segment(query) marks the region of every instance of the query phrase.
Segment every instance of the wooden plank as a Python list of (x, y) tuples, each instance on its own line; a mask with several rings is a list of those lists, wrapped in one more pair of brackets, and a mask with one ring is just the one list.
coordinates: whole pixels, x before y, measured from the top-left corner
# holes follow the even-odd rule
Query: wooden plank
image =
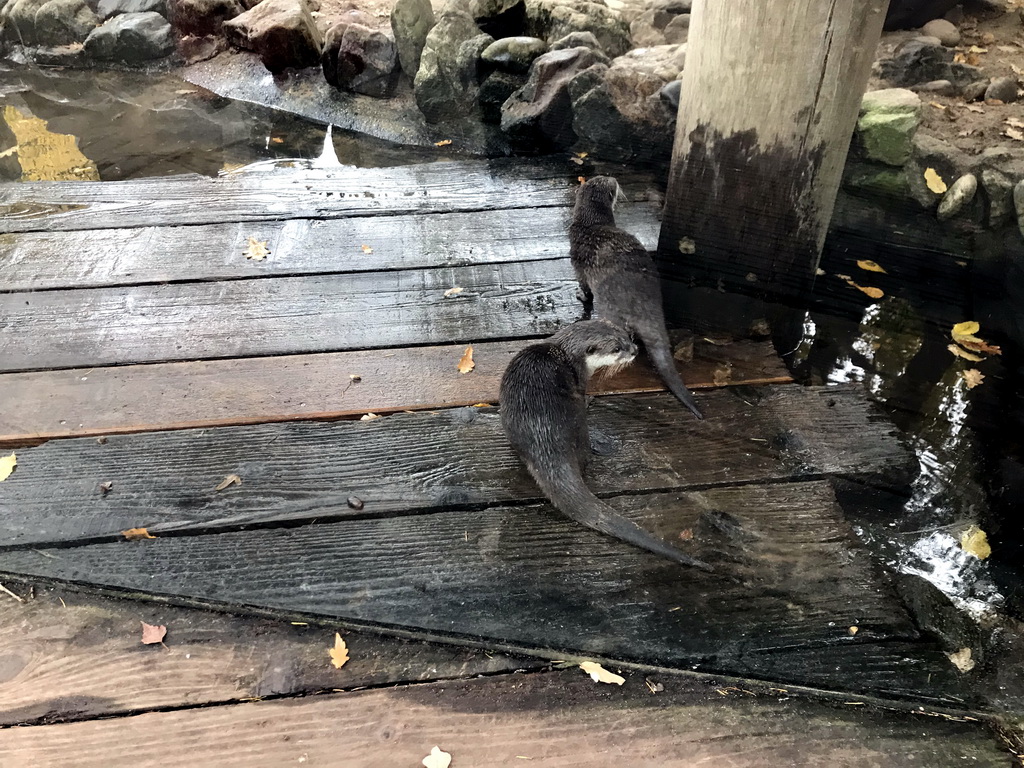
[[(47, 231), (0, 234), (0, 290), (7, 291), (97, 287), (167, 282), (460, 266), (511, 261), (533, 261), (567, 256), (567, 229), (569, 208), (541, 208), (528, 212), (517, 209), (460, 213), (370, 217), (318, 220), (259, 221), (191, 226), (123, 228), (79, 232)], [(625, 205), (620, 213), (621, 221), (651, 249), (656, 245), (659, 224), (651, 205)], [(266, 242), (271, 254), (262, 262), (245, 258), (248, 238)]]
[[(454, 366), (466, 347), (456, 346), (401, 348), (388, 351), (366, 351), (18, 373), (0, 374), (0, 401), (9, 405), (0, 412), (0, 445), (22, 445), (53, 438), (311, 419), (337, 418), (362, 414), (471, 405), (497, 402), (500, 377), (511, 357), (530, 341), (474, 343), (475, 368), (472, 375), (459, 375)], [(722, 346), (697, 341), (694, 362), (677, 364), (690, 389), (704, 389), (725, 383), (732, 385), (784, 383), (792, 380), (770, 344), (744, 341)], [(613, 377), (594, 378), (591, 387), (593, 394), (660, 391), (665, 388), (643, 357), (634, 365)], [(348, 386), (349, 375), (359, 375), (361, 380)]]
[(362, 216), (564, 206), (570, 204), (580, 168), (567, 162), (526, 161), (508, 160), (443, 162), (388, 168), (293, 169), (224, 175), (215, 179), (191, 175), (104, 182), (9, 182), (0, 184), (0, 232), (67, 231), (169, 225)]
[[(241, 616), (36, 587), (30, 594), (27, 585), (7, 582), (5, 586), (26, 597), (26, 603), (6, 603), (0, 617), (0, 726), (87, 719), (159, 708), (190, 707), (272, 696), (297, 695), (366, 686), (450, 679), (540, 667), (543, 661), (362, 633), (344, 632), (352, 657), (341, 672), (330, 664), (327, 648), (333, 644), (334, 628), (320, 625), (296, 626), (287, 621)], [(140, 621), (168, 627), (165, 644), (145, 647), (140, 644)]]
[[(195, 710), (146, 713), (131, 718), (3, 730), (0, 734), (0, 757), (5, 764), (63, 768), (72, 758), (76, 768), (161, 768), (168, 765), (207, 765), (222, 768), (301, 764), (355, 768), (418, 765), (436, 744), (453, 756), (452, 766), (538, 765), (550, 768), (631, 766), (641, 768), (717, 765), (750, 768), (772, 765), (853, 768), (952, 768), (964, 765), (1010, 768), (1013, 759), (983, 725), (891, 711), (873, 705), (832, 705), (755, 687), (749, 691), (721, 688), (683, 677), (657, 678), (665, 691), (651, 695), (641, 675), (632, 675), (622, 687), (594, 684), (576, 669), (559, 672), (511, 676)], [(125, 733), (130, 734), (131, 748), (125, 749)]]
[[(6, 325), (0, 337), (0, 370), (11, 371), (194, 359), (318, 352), (545, 335), (581, 316), (581, 306), (575, 297), (575, 280), (567, 260), (419, 270), (179, 284), (0, 294), (0, 314)], [(455, 285), (465, 288), (460, 295), (445, 298), (444, 292)]]
[[(534, 501), (543, 498), (507, 444), (495, 409), (468, 408), (456, 410), (395, 415), (371, 421), (303, 422), (111, 436), (101, 443), (92, 438), (62, 440), (19, 451), (17, 471), (0, 486), (0, 545), (10, 547), (111, 536), (134, 526), (162, 532), (406, 513), (411, 511)], [(688, 417), (672, 396), (662, 394), (598, 398), (591, 406), (591, 427), (618, 447), (612, 455), (594, 457), (589, 475), (597, 494), (789, 480), (823, 474), (846, 474), (880, 480), (900, 477), (911, 465), (890, 424), (878, 419), (858, 388), (807, 388), (792, 386), (700, 392), (697, 400), (708, 417), (702, 423)], [(218, 493), (215, 487), (227, 474), (239, 474), (243, 484)], [(365, 508), (354, 512), (345, 502), (350, 495), (362, 499)], [(102, 493), (99, 484), (113, 482), (110, 492)]]

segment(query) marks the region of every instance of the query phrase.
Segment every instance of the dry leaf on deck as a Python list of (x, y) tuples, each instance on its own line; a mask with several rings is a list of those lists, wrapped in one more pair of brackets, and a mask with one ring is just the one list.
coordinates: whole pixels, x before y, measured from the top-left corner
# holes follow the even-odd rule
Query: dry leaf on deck
[(964, 359), (974, 362), (980, 362), (984, 359), (982, 357), (968, 352), (955, 344), (951, 344), (946, 348), (955, 355)]
[(10, 455), (0, 458), (0, 482), (6, 480), (12, 473), (17, 465), (17, 460), (16, 455), (13, 451)]
[(860, 268), (867, 271), (887, 274), (886, 270), (881, 266), (875, 262), (870, 260), (858, 260), (856, 265)]
[(284, 143), (284, 139), (280, 137), (271, 137), (270, 142), (270, 143), (275, 144), (282, 144)]
[(366, 254), (370, 254), (373, 252), (373, 248), (371, 246), (364, 244), (361, 245), (361, 250)]
[(460, 294), (464, 290), (461, 286), (456, 286), (449, 289), (444, 292), (444, 297), (446, 298), (455, 295)]
[(429, 755), (422, 760), (422, 764), (427, 768), (448, 768), (451, 764), (452, 758), (451, 754), (443, 751), (438, 746), (434, 746)]
[(340, 633), (336, 633), (334, 646), (329, 649), (329, 652), (333, 666), (339, 669), (348, 662), (349, 656), (347, 646)]
[(473, 346), (468, 346), (458, 363), (458, 371), (462, 374), (466, 374), (472, 371), (475, 367), (475, 363), (473, 359)]
[(623, 677), (605, 670), (599, 663), (587, 661), (580, 664), (580, 668), (589, 675), (596, 682), (622, 685), (626, 681)]
[(167, 631), (166, 625), (151, 625), (144, 622), (140, 622), (142, 626), (142, 636), (141, 640), (142, 644), (153, 644), (162, 643)]
[(929, 189), (936, 194), (944, 194), (948, 188), (941, 176), (932, 168), (927, 168), (924, 173), (924, 178)]
[(245, 252), (245, 258), (257, 261), (262, 261), (268, 256), (270, 252), (267, 246), (269, 241), (259, 241), (254, 237), (249, 237), (247, 243), (247, 248)]
[(989, 344), (975, 335), (980, 329), (980, 324), (973, 321), (967, 321), (954, 326), (951, 331), (951, 337), (961, 346), (968, 350), (975, 352), (981, 352), (987, 354), (1001, 354), (1001, 348), (997, 346)]
[(965, 647), (954, 653), (946, 653), (947, 656), (960, 672), (970, 672), (975, 666), (975, 662), (972, 658), (972, 652), (969, 647)]
[(239, 485), (243, 482), (238, 474), (229, 474), (215, 487), (215, 491), (221, 491), (235, 484)]
[(450, 139), (445, 139), (447, 140), (443, 140), (436, 142), (435, 141), (435, 146), (440, 147), (447, 146), (452, 144), (452, 140)]
[(979, 559), (983, 560), (991, 555), (991, 549), (985, 532), (976, 526), (972, 526), (961, 534), (960, 543), (963, 550), (973, 555)]
[(367, 413), (360, 417), (360, 421), (368, 421), (377, 419), (381, 418), (381, 415), (370, 412), (371, 413)]
[(969, 369), (961, 372), (961, 376), (965, 382), (968, 389), (972, 389), (983, 383), (985, 376), (977, 369)]
[(578, 176), (577, 179), (578, 183), (582, 185), (586, 183), (586, 177), (580, 176)]
[(121, 534), (128, 540), (154, 539), (157, 538), (149, 533), (146, 527), (142, 527), (140, 528), (134, 528), (121, 531)]
[(850, 278), (846, 278), (845, 281), (851, 287), (859, 290), (873, 299), (881, 299), (885, 295), (883, 290), (875, 287), (866, 286), (862, 286), (858, 284)]

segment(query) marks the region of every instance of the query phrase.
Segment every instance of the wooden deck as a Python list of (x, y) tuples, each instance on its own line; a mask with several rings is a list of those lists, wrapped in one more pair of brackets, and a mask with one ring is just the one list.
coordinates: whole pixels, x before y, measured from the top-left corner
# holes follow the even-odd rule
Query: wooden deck
[[(591, 423), (612, 449), (593, 460), (590, 485), (622, 512), (717, 567), (716, 574), (692, 572), (582, 528), (550, 510), (502, 438), (495, 403), (500, 376), (511, 354), (580, 315), (564, 235), (577, 166), (495, 161), (374, 170), (321, 170), (105, 183), (35, 183), (0, 186), (0, 444), (17, 453), (17, 470), (0, 485), (0, 582), (0, 692), (0, 766), (417, 765), (436, 743), (454, 755), (453, 765), (684, 766), (698, 765), (1009, 766), (1014, 759), (988, 726), (1000, 712), (918, 627), (844, 519), (851, 486), (901, 493), (914, 469), (895, 431), (855, 388), (799, 388), (766, 342), (696, 339), (694, 362), (680, 366), (708, 419), (691, 420), (643, 365), (596, 384)], [(620, 174), (629, 195), (621, 222), (652, 246), (659, 226), (642, 176)], [(622, 687), (593, 683), (573, 664), (596, 660), (628, 678)], [(353, 660), (338, 671), (326, 652), (337, 629), (346, 636)], [(167, 625), (165, 645), (141, 645), (138, 622)], [(259, 262), (245, 258), (248, 238), (266, 242), (271, 255)], [(477, 368), (464, 376), (455, 365), (471, 343)], [(125, 540), (133, 527), (156, 538)], [(242, 483), (216, 489), (231, 474)]]

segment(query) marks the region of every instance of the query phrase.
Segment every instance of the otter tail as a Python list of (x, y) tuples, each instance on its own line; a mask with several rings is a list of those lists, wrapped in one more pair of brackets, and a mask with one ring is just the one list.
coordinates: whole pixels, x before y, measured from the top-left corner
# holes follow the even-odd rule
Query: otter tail
[(690, 392), (681, 379), (675, 366), (667, 336), (664, 331), (656, 332), (650, 338), (642, 337), (648, 357), (661, 378), (675, 397), (690, 410), (697, 419), (702, 420), (703, 416)]
[(713, 568), (708, 564), (687, 555), (622, 516), (618, 512), (595, 496), (586, 485), (578, 472), (567, 465), (551, 477), (542, 477), (532, 472), (535, 479), (556, 508), (575, 521), (600, 532), (684, 565), (711, 572)]

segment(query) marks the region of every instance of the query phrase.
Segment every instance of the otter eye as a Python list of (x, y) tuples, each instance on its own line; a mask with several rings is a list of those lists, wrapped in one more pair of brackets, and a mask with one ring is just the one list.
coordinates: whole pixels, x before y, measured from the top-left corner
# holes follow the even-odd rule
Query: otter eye
[(589, 345), (586, 351), (587, 355), (592, 355), (596, 353), (598, 348), (594, 345)]

